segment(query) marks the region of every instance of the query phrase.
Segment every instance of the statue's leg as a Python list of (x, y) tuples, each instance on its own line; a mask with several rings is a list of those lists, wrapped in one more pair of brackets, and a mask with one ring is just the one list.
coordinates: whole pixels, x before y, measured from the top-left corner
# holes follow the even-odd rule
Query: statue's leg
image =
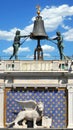
[(60, 60), (62, 60), (62, 52), (60, 46), (59, 49)]
[(34, 60), (36, 60), (36, 50), (35, 48), (34, 55)]
[(33, 128), (36, 128), (37, 127), (36, 122), (36, 118), (34, 118), (33, 121)]
[(9, 59), (10, 61), (12, 59), (13, 55), (11, 55)]
[(13, 58), (14, 54), (10, 56), (12, 57), (8, 58), (11, 60)]
[(13, 53), (9, 59), (11, 60), (15, 54), (15, 46), (13, 49)]
[(16, 118), (14, 122), (15, 122), (15, 125), (18, 125), (18, 122), (24, 119), (25, 118), (25, 114), (24, 111), (23, 111), (19, 112), (19, 113)]
[(64, 60), (63, 48), (64, 47), (61, 47), (60, 52), (61, 61), (62, 60)]
[(18, 57), (16, 53), (15, 58), (17, 61), (18, 59)]
[(18, 47), (15, 47), (15, 51), (14, 52), (16, 53), (14, 54), (15, 56), (16, 61), (18, 58), (17, 54), (18, 52)]

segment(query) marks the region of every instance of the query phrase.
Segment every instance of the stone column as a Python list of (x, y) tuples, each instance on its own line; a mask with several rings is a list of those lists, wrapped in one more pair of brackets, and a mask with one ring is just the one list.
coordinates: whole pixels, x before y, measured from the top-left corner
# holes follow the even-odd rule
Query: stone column
[(73, 86), (68, 86), (68, 128), (73, 128)]
[(4, 116), (4, 91), (1, 87), (0, 89), (0, 128), (4, 127), (4, 120), (3, 122)]

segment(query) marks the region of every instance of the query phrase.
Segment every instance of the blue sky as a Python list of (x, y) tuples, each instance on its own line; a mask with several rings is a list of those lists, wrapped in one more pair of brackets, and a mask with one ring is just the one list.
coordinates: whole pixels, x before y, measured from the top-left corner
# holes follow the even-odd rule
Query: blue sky
[[(28, 35), (32, 32), (33, 28), (33, 24), (36, 16), (37, 16), (36, 11), (36, 6), (39, 5), (40, 5), (41, 9), (41, 14), (43, 21), (44, 19), (44, 24), (47, 35), (51, 38), (56, 36), (56, 31), (60, 31), (63, 36), (64, 41), (64, 54), (67, 56), (73, 56), (73, 0), (0, 0), (0, 53), (1, 59), (9, 59), (13, 51), (12, 45), (16, 30), (18, 29), (21, 31), (21, 35)], [(18, 55), (20, 60), (33, 60), (34, 49), (36, 48), (37, 42), (38, 41), (34, 40), (28, 39), (27, 41), (23, 43), (23, 45), (19, 48)], [(44, 60), (60, 59), (59, 58), (59, 53), (57, 47), (54, 43), (51, 42), (46, 40), (42, 40), (41, 43), (42, 49), (43, 47), (44, 56)]]

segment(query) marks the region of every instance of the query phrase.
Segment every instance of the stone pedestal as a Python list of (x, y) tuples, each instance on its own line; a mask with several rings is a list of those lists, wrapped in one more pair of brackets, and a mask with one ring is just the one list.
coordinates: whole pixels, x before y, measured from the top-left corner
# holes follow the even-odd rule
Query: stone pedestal
[(48, 118), (48, 116), (43, 116), (42, 119), (42, 127), (45, 128), (50, 128), (52, 124), (52, 118)]
[(1, 87), (0, 89), (0, 128), (4, 127), (4, 119), (3, 121), (4, 117), (4, 91)]
[(73, 86), (68, 86), (68, 128), (73, 128)]

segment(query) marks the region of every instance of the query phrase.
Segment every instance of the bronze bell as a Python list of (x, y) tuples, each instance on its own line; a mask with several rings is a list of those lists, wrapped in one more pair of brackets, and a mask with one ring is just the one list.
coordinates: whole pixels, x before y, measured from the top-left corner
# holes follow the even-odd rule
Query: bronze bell
[(30, 38), (33, 39), (37, 40), (37, 46), (34, 51), (34, 60), (43, 60), (43, 49), (42, 49), (40, 44), (40, 40), (47, 39), (48, 39), (48, 37), (45, 31), (44, 25), (44, 21), (43, 21), (41, 16), (40, 15), (40, 8), (41, 7), (37, 6), (37, 10), (38, 8), (37, 12), (38, 16), (36, 16), (36, 20), (34, 21), (34, 25), (32, 33), (30, 33)]
[(39, 39), (42, 40), (43, 39), (47, 39), (48, 37), (45, 31), (44, 25), (44, 21), (43, 21), (41, 16), (38, 15), (36, 18), (35, 22), (34, 20), (34, 25), (32, 33), (30, 35), (31, 40), (32, 39), (37, 39), (35, 40)]

